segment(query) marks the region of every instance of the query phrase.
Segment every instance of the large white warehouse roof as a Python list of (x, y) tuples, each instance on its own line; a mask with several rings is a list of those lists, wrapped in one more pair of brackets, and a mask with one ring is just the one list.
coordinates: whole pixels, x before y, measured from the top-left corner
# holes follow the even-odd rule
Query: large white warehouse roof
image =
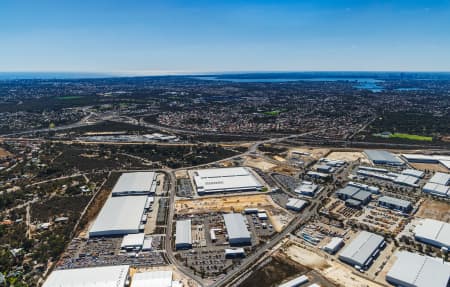
[(246, 191), (256, 190), (262, 188), (263, 186), (250, 171), (248, 168), (242, 167), (236, 167), (234, 168), (226, 168), (204, 169), (194, 171), (194, 180), (198, 193), (228, 192), (231, 191)]
[(148, 197), (144, 195), (132, 196), (109, 197), (105, 204), (101, 210), (89, 232), (89, 236), (97, 236), (120, 235), (131, 233), (138, 233), (144, 211), (145, 205)]
[(450, 248), (450, 224), (448, 223), (432, 219), (424, 219), (415, 227), (414, 232), (415, 238), (423, 242), (434, 245), (440, 247), (445, 247)]
[(43, 287), (121, 287), (125, 286), (129, 270), (129, 265), (119, 265), (117, 266), (96, 267), (75, 269), (57, 270), (52, 272), (43, 285)]
[(433, 183), (439, 184), (442, 185), (448, 185), (450, 182), (450, 174), (438, 172), (436, 172), (433, 176), (428, 182)]
[(230, 213), (228, 214), (223, 214), (224, 219), (229, 239), (231, 242), (233, 239), (250, 238), (251, 238), (250, 234), (247, 228), (244, 218), (241, 214), (237, 213)]
[(362, 231), (350, 244), (346, 246), (339, 256), (340, 259), (350, 264), (354, 265), (358, 265), (361, 267), (363, 267), (370, 264), (371, 258), (377, 251), (384, 242), (384, 238), (382, 236), (372, 233), (366, 231)]
[(387, 281), (395, 285), (421, 287), (447, 287), (450, 276), (450, 264), (444, 263), (441, 259), (429, 257), (405, 251), (400, 251), (394, 255), (398, 258), (386, 276)]
[(154, 193), (156, 186), (156, 172), (133, 172), (131, 173), (123, 173), (119, 178), (112, 191), (112, 196), (122, 195), (135, 194), (139, 194)]
[(176, 235), (175, 242), (176, 246), (187, 246), (192, 245), (192, 237), (191, 220), (189, 219), (187, 220), (180, 220), (176, 221)]
[(150, 271), (152, 272), (148, 272), (136, 273), (133, 277), (131, 287), (171, 287), (172, 285), (172, 271)]
[(404, 163), (402, 160), (395, 155), (387, 151), (381, 150), (364, 150), (365, 155), (366, 154), (370, 161), (371, 161), (375, 164), (379, 164), (398, 165), (403, 165)]

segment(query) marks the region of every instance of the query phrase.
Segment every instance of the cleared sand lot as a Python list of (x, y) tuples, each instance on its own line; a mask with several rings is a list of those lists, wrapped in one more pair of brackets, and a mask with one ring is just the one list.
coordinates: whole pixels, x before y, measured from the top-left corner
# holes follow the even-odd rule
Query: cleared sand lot
[(0, 159), (1, 159), (12, 156), (12, 154), (5, 150), (6, 149), (0, 148)]
[(450, 222), (450, 204), (430, 199), (425, 199), (416, 214), (417, 217), (434, 219), (447, 222)]
[(448, 169), (442, 165), (440, 164), (436, 164), (418, 163), (408, 163), (414, 168), (420, 170), (429, 170), (437, 172), (444, 172), (448, 173)]
[(298, 153), (309, 154), (309, 156), (316, 160), (326, 156), (330, 151), (329, 149), (319, 148), (297, 147), (299, 148), (291, 148), (289, 151), (291, 155), (296, 152)]
[(384, 286), (364, 278), (353, 272), (351, 268), (344, 265), (337, 261), (331, 261), (315, 253), (297, 245), (294, 244), (283, 250), (283, 253), (292, 260), (317, 271), (328, 280), (339, 286), (352, 287), (381, 287)]
[(269, 171), (273, 168), (277, 166), (263, 159), (259, 158), (250, 157), (246, 157), (244, 164), (244, 165), (260, 169), (265, 172)]
[(349, 162), (351, 162), (359, 160), (363, 163), (369, 164), (369, 161), (365, 155), (361, 152), (333, 151), (327, 157), (327, 159), (334, 160), (343, 160)]
[(292, 218), (291, 214), (274, 203), (270, 197), (270, 196), (262, 194), (258, 194), (254, 195), (222, 196), (184, 200), (177, 200), (175, 204), (175, 214), (196, 214), (214, 212), (241, 212), (246, 208), (256, 208), (265, 210), (270, 218), (274, 228), (277, 232), (281, 231), (284, 227)]

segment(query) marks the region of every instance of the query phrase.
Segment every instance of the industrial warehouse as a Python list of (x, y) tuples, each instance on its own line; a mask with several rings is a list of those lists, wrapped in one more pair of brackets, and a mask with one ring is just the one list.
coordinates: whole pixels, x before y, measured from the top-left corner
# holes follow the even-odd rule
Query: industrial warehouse
[(177, 250), (184, 249), (188, 249), (192, 248), (192, 233), (191, 220), (178, 220), (176, 223), (176, 230), (175, 247)]
[(450, 224), (448, 223), (432, 219), (425, 219), (421, 220), (414, 230), (415, 239), (424, 243), (432, 245), (440, 248), (444, 247), (448, 249), (450, 248)]
[(240, 214), (236, 213), (231, 213), (229, 214), (223, 214), (223, 216), (225, 223), (228, 235), (229, 244), (232, 246), (251, 245), (251, 236), (247, 228), (244, 217)]
[(434, 258), (413, 253), (404, 251), (399, 251), (394, 254), (396, 260), (386, 276), (386, 280), (390, 283), (396, 286), (421, 287), (426, 287), (430, 286), (437, 287), (447, 287), (450, 277), (450, 265), (439, 258)]
[(112, 196), (133, 195), (139, 195), (154, 194), (156, 190), (156, 172), (133, 172), (131, 173), (123, 173), (119, 178), (112, 191)]
[(400, 211), (404, 213), (408, 213), (412, 210), (412, 206), (411, 202), (389, 196), (383, 196), (378, 199), (378, 204), (383, 207)]
[(122, 287), (126, 286), (126, 282), (128, 281), (129, 271), (129, 265), (120, 265), (118, 266), (94, 267), (63, 270), (56, 270), (52, 272), (43, 285), (43, 287), (75, 287), (98, 286), (107, 286)]
[(386, 165), (399, 166), (403, 166), (405, 163), (399, 158), (395, 155), (389, 152), (382, 150), (365, 150), (364, 152), (368, 158), (373, 164), (378, 165)]
[(198, 194), (201, 195), (215, 193), (233, 192), (252, 191), (257, 191), (263, 189), (263, 184), (254, 176), (248, 167), (236, 167), (234, 168), (225, 168), (205, 169), (193, 171), (193, 180)]
[(182, 286), (180, 282), (172, 280), (173, 275), (173, 271), (167, 271), (164, 270), (160, 271), (143, 272), (135, 273), (132, 279), (131, 287), (147, 287), (151, 286), (154, 287), (173, 287)]
[(357, 237), (350, 242), (339, 255), (340, 260), (353, 266), (357, 269), (361, 269), (363, 270), (370, 266), (375, 257), (377, 256), (381, 248), (383, 248), (385, 244), (384, 238), (382, 236), (372, 233), (366, 231), (362, 231)]
[(123, 235), (131, 233), (138, 233), (143, 230), (143, 217), (145, 214), (145, 210), (146, 204), (150, 197), (143, 195), (138, 196), (128, 196), (114, 197), (110, 196), (105, 203), (96, 219), (89, 232), (89, 237), (100, 236), (104, 236)]

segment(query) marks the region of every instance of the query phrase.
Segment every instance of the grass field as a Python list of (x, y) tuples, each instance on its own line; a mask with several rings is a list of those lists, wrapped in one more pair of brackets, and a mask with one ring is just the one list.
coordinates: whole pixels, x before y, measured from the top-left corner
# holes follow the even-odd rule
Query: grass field
[(83, 98), (82, 96), (64, 96), (62, 97), (58, 97), (58, 99), (63, 100), (75, 100)]
[(419, 141), (432, 141), (433, 138), (428, 136), (423, 136), (411, 134), (401, 133), (395, 133), (391, 135), (390, 138), (396, 138), (412, 140)]
[(279, 110), (272, 110), (274, 111), (269, 111), (263, 113), (266, 115), (273, 116), (277, 116), (283, 111)]

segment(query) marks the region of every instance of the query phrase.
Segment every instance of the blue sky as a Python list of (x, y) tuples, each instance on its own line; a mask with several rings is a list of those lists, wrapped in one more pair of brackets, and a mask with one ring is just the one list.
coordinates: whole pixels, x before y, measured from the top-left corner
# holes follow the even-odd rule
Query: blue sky
[(0, 71), (51, 71), (110, 72), (144, 74), (181, 72), (254, 71), (364, 70), (425, 71), (450, 71), (450, 1), (341, 1), (337, 0), (321, 1), (274, 1), (200, 0), (194, 1), (122, 0), (0, 0)]

